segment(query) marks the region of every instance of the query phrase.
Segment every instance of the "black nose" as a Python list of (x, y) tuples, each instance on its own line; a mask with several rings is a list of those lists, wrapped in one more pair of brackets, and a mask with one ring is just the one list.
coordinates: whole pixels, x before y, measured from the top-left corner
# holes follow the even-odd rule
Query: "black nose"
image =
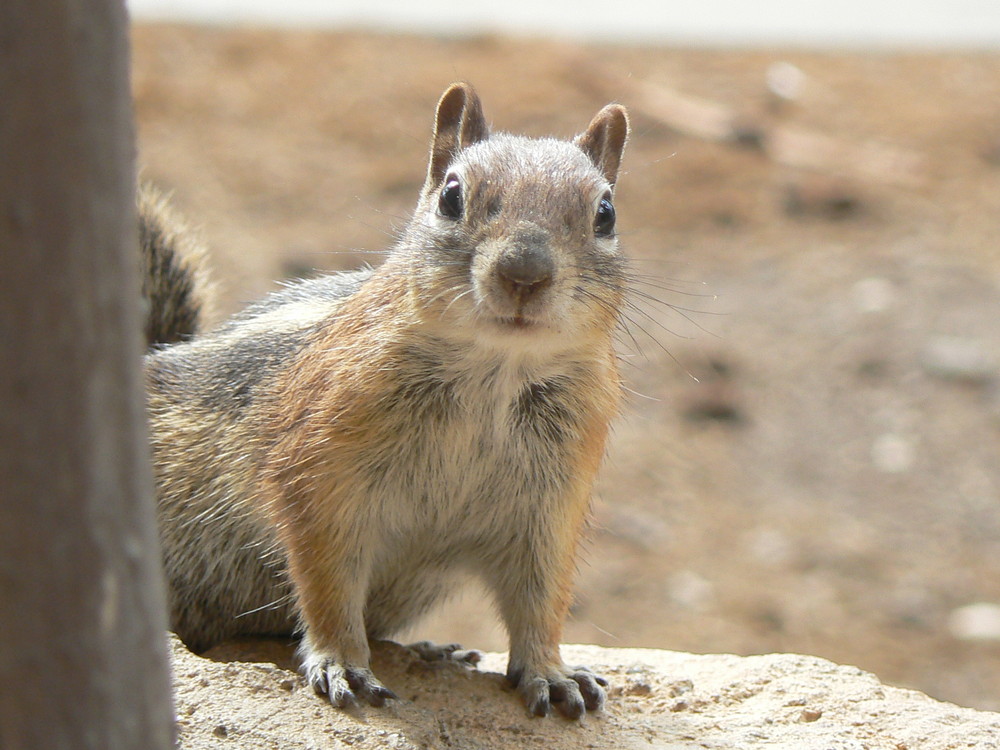
[(496, 272), (501, 285), (518, 306), (523, 304), (550, 285), (554, 275), (554, 265), (548, 248), (535, 242), (527, 243), (519, 242), (502, 254), (497, 262)]

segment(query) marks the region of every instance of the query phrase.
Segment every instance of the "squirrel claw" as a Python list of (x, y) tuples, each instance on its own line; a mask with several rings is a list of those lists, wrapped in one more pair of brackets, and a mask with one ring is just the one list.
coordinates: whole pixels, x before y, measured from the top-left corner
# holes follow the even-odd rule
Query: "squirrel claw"
[(517, 687), (531, 714), (538, 716), (547, 716), (553, 704), (565, 718), (573, 720), (580, 719), (589, 711), (594, 712), (602, 709), (605, 701), (605, 692), (603, 687), (607, 685), (607, 681), (585, 668), (564, 669), (560, 674), (547, 677), (541, 676), (520, 679)]
[(364, 702), (374, 707), (383, 707), (387, 699), (398, 699), (397, 695), (379, 681), (368, 668), (344, 667), (331, 658), (316, 665), (306, 666), (306, 678), (317, 694), (326, 696), (333, 706), (339, 708), (352, 708)]
[(359, 668), (346, 668), (345, 673), (346, 679), (353, 693), (361, 698), (374, 707), (383, 707), (387, 699), (398, 699), (395, 693), (383, 685), (369, 669)]

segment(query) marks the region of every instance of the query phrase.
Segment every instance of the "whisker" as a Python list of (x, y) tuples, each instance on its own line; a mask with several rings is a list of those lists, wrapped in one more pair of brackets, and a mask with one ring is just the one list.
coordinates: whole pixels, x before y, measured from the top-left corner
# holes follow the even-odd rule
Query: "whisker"
[[(625, 308), (641, 315), (665, 332), (682, 340), (690, 340), (694, 337), (682, 334), (672, 329), (653, 315), (633, 303), (627, 302)], [(634, 319), (630, 318), (629, 321), (635, 323)], [(644, 330), (645, 333), (650, 334)]]
[[(461, 288), (462, 284), (456, 282), (456, 284), (441, 290), (430, 299), (429, 304), (433, 305), (447, 296), (456, 292)], [(449, 302), (450, 307), (451, 302)]]
[(645, 278), (634, 275), (630, 275), (626, 277), (629, 284), (638, 284), (658, 290), (690, 297), (718, 299), (718, 295), (710, 292), (703, 292), (691, 291), (662, 282), (664, 281), (672, 281), (676, 284), (686, 283), (706, 286), (705, 282), (683, 282), (675, 280), (666, 280), (654, 281), (653, 277)]
[(659, 403), (662, 403), (662, 399), (644, 394), (641, 393), (622, 384), (622, 389), (627, 392), (640, 398), (648, 400)]
[(293, 595), (288, 593), (272, 601), (253, 609), (235, 615), (235, 618), (239, 618), (255, 614), (270, 609), (276, 609), (284, 604), (292, 601)]
[(463, 297), (473, 292), (475, 290), (471, 287), (470, 287), (459, 294), (452, 299), (446, 306), (441, 314), (442, 318), (454, 304)]

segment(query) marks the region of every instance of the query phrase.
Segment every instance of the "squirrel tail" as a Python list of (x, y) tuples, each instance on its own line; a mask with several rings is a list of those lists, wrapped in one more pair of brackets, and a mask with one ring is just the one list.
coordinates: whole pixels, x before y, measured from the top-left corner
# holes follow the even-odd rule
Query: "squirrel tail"
[(164, 195), (148, 184), (140, 184), (137, 197), (141, 262), (141, 290), (145, 308), (145, 334), (148, 348), (192, 338), (200, 330), (209, 307), (212, 289), (205, 266), (205, 250), (194, 234), (172, 210)]

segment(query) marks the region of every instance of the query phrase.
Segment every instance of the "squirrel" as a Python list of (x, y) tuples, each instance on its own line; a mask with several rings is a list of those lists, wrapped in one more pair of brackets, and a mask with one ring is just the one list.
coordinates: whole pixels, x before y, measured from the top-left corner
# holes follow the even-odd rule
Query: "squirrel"
[(149, 294), (151, 326), (145, 372), (160, 533), (173, 629), (195, 651), (235, 635), (302, 635), (299, 650), (306, 681), (336, 707), (363, 702), (379, 707), (395, 696), (369, 669), (369, 639), (385, 639), (411, 623), (451, 590), (456, 572), (477, 573), (491, 590), (511, 640), (507, 676), (534, 715), (547, 715), (553, 705), (571, 719), (604, 706), (606, 680), (587, 669), (564, 666), (559, 651), (562, 623), (569, 610), (576, 552), (590, 508), (592, 487), (623, 392), (612, 342), (626, 296), (626, 261), (617, 246), (613, 193), (629, 129), (625, 108), (611, 103), (571, 142), (490, 132), (478, 95), (468, 83), (449, 86), (438, 103), (425, 182), (413, 217), (381, 266), (294, 282), (207, 332), (198, 331), (197, 267), (158, 217), (165, 205), (153, 196), (139, 206), (147, 253), (172, 291), (168, 301)]

